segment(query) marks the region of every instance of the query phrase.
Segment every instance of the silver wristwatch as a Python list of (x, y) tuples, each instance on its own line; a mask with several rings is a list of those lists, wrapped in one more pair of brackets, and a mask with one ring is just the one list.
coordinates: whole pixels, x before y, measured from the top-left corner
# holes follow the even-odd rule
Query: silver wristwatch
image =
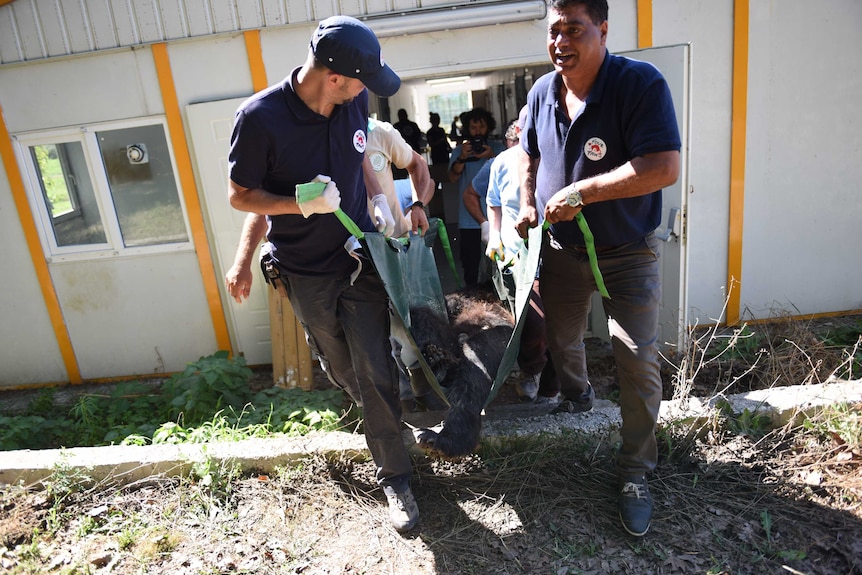
[(572, 207), (576, 207), (583, 206), (584, 204), (581, 193), (573, 188), (566, 195), (566, 202), (568, 206)]

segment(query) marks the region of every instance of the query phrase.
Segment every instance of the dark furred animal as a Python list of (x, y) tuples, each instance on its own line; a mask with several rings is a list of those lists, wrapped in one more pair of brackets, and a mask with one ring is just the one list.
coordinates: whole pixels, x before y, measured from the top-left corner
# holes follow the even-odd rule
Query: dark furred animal
[(412, 333), (418, 348), (425, 358), (441, 386), (445, 388), (450, 407), (445, 415), (443, 427), (439, 434), (430, 429), (420, 429), (417, 439), (420, 446), (445, 457), (459, 457), (471, 454), (478, 444), (481, 431), (481, 412), (488, 397), (514, 327), (514, 318), (495, 295), (468, 288), (446, 296), (449, 319), (448, 324), (438, 315), (423, 307), (411, 308)]

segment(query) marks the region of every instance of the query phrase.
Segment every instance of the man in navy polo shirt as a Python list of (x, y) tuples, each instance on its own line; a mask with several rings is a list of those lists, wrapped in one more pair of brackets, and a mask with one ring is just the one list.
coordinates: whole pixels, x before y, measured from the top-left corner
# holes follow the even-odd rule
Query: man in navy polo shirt
[[(368, 88), (384, 98), (393, 95), (400, 86), (400, 78), (383, 62), (379, 42), (370, 29), (354, 18), (336, 15), (321, 22), (313, 34), (306, 62), (280, 83), (250, 97), (237, 109), (229, 156), (229, 197), (233, 208), (266, 216), (268, 241), (262, 250), (277, 282), (285, 289), (294, 312), (304, 327), (309, 345), (332, 382), (342, 388), (363, 409), (365, 438), (377, 468), (377, 478), (388, 498), (391, 523), (401, 533), (414, 527), (418, 521), (418, 509), (409, 486), (413, 466), (402, 439), (397, 368), (391, 353), (388, 299), (383, 284), (369, 262), (354, 250), (355, 240), (333, 213), (340, 207), (363, 231), (391, 231), (393, 218), (375, 178), (363, 178), (368, 117)], [(326, 185), (319, 197), (297, 203), (297, 186), (315, 181)], [(368, 212), (369, 197), (375, 207), (376, 226)], [(249, 233), (258, 237), (260, 231), (250, 225)]]
[(662, 392), (656, 344), (661, 292), (657, 242), (653, 234), (661, 218), (661, 188), (673, 184), (678, 177), (681, 145), (670, 92), (662, 76), (652, 65), (613, 55), (607, 52), (608, 8), (606, 0), (551, 0), (549, 5), (547, 47), (555, 70), (539, 79), (528, 94), (529, 112), (521, 139), (521, 209), (517, 225), (522, 237), (543, 218), (552, 225), (542, 244), (541, 296), (545, 306), (549, 345), (565, 399), (552, 413), (577, 413), (591, 410), (594, 394), (588, 380), (583, 337), (587, 327), (590, 299), (597, 286), (591, 269), (584, 235), (575, 218), (581, 212), (593, 236), (599, 266), (610, 298), (603, 298), (619, 376), (622, 444), (618, 457), (620, 519), (627, 533), (642, 537), (649, 528), (653, 506), (646, 479), (658, 461), (655, 430)]

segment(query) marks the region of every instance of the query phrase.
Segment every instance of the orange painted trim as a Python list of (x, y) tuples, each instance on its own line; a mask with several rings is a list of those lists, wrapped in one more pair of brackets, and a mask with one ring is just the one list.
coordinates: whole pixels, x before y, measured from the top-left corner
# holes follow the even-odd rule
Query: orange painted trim
[(244, 32), (244, 36), (247, 53), (254, 91), (257, 92), (262, 90), (268, 86), (266, 71), (262, 56), (262, 50), (259, 30), (249, 30)]
[(233, 351), (225, 318), (215, 270), (207, 237), (200, 200), (191, 165), (190, 155), (175, 87), (166, 44), (159, 43), (151, 45), (172, 144), (176, 159), (179, 176), (188, 214), (206, 297), (212, 320), (218, 349)]
[(746, 145), (748, 76), (749, 42), (749, 0), (734, 0), (734, 16), (731, 144), (728, 245), (726, 322), (729, 326), (739, 324), (741, 310), (741, 296), (744, 218), (744, 200)]
[(783, 321), (808, 321), (818, 319), (852, 316), (862, 315), (862, 309), (833, 312), (825, 312), (809, 314), (795, 315), (756, 319), (749, 319), (745, 320), (745, 324), (754, 325), (767, 324), (772, 322)]
[(15, 0), (0, 0), (0, 6), (7, 5), (5, 4), (10, 4), (10, 3)]
[(637, 44), (639, 49), (649, 48), (653, 46), (653, 11), (652, 0), (637, 0)]
[(45, 304), (64, 364), (69, 382), (76, 385), (82, 383), (82, 377), (52, 278), (42, 250), (42, 244), (30, 207), (20, 170), (16, 160), (10, 137), (0, 105), (0, 152), (22, 228)]

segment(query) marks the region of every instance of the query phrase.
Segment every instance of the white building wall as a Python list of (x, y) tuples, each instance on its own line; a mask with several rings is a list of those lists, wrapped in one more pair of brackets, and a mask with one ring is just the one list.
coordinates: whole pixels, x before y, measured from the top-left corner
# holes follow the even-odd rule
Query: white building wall
[(177, 253), (59, 263), (50, 268), (81, 370), (81, 377), (86, 380), (101, 378), (182, 371), (188, 362), (217, 351), (212, 324), (201, 284), (199, 266), (194, 252)]
[[(862, 146), (862, 114), (857, 109), (862, 97), (862, 38), (856, 29), (862, 20), (862, 4), (854, 0), (832, 0), (812, 10), (803, 0), (751, 0), (742, 293), (743, 317), (769, 317), (777, 308), (795, 314), (836, 312), (862, 308), (862, 269), (859, 260), (862, 166), (857, 160)], [(168, 50), (180, 111), (192, 103), (246, 96), (253, 92), (243, 32), (204, 36), (214, 31), (261, 27), (262, 56), (270, 84), (278, 82), (304, 61), (315, 21), (337, 11), (379, 12), (416, 7), (412, 0), (343, 3), (266, 0), (254, 3), (214, 2), (209, 10), (190, 0), (159, 3), (156, 13), (122, 14), (131, 3), (111, 2), (118, 11), (111, 15), (100, 8), (108, 3), (82, 0), (88, 11), (77, 24), (73, 13), (62, 25), (43, 14), (38, 28), (59, 33), (50, 39), (9, 33), (36, 23), (31, 0), (18, 0), (0, 8), (0, 103), (9, 132), (17, 133), (164, 114), (161, 93), (150, 46), (142, 45), (61, 58), (39, 59), (61, 51), (80, 52), (168, 38)], [(704, 324), (719, 316), (726, 296), (730, 189), (731, 113), (734, 4), (733, 0), (653, 0), (653, 46), (691, 43), (692, 65), (691, 186), (688, 217), (690, 322)], [(0, 304), (0, 385), (63, 380), (66, 376), (4, 172), (0, 172), (0, 240), (5, 248), (2, 257), (6, 298)], [(383, 38), (384, 58), (407, 81), (438, 75), (547, 63), (544, 20)], [(182, 264), (153, 271), (153, 281), (183, 283), (167, 305), (170, 315), (157, 315), (145, 329), (179, 332), (198, 343), (190, 348), (179, 342), (176, 357), (165, 349), (170, 336), (157, 341), (145, 332), (139, 346), (121, 336), (103, 370), (91, 370), (85, 377), (132, 365), (137, 372), (180, 369), (183, 362), (214, 351), (213, 334), (196, 261), (189, 252), (177, 256)], [(637, 48), (637, 0), (610, 0), (609, 49), (619, 53)], [(140, 326), (120, 315), (136, 312), (122, 302), (93, 317), (73, 317), (70, 326), (76, 337), (107, 322), (127, 322), (123, 329), (131, 332)], [(145, 282), (122, 288), (142, 291), (126, 297), (152, 305), (168, 295)], [(55, 277), (60, 299), (67, 303), (73, 292), (64, 271)], [(409, 106), (417, 94), (409, 91), (390, 100), (391, 111)], [(168, 17), (181, 1), (186, 20)], [(83, 358), (92, 357), (98, 349), (76, 346)], [(109, 34), (112, 17), (126, 22)], [(816, 50), (809, 39), (817, 34)]]
[(164, 110), (154, 63), (150, 48), (128, 48), (104, 53), (40, 61), (27, 64), (17, 64), (0, 67), (0, 103), (3, 107), (6, 124), (10, 133), (25, 132), (163, 114)]
[(28, 249), (21, 223), (8, 186), (8, 178), (2, 162), (0, 162), (0, 243), (4, 247), (0, 252), (0, 289), (4, 295), (0, 300), (0, 387), (27, 382), (54, 382), (66, 380), (67, 375)]
[(653, 44), (657, 46), (691, 43), (691, 78), (690, 189), (688, 209), (688, 239), (689, 259), (688, 291), (689, 323), (702, 325), (709, 324), (721, 317), (726, 291), (727, 275), (730, 184), (732, 60), (733, 56), (733, 2), (705, 0), (656, 0), (653, 4)]
[(858, 31), (862, 20), (862, 3), (855, 0), (833, 0), (813, 6), (802, 0), (764, 1), (752, 2), (749, 65), (748, 128), (745, 191), (745, 213), (742, 302), (753, 317), (768, 317), (774, 310), (792, 315), (862, 308), (862, 224), (862, 164), (859, 160), (862, 150), (862, 36)]
[[(95, 260), (48, 261), (51, 277), (83, 380), (90, 379), (181, 371), (189, 361), (216, 351), (216, 342), (197, 259), (191, 247), (164, 254), (128, 257), (105, 257)], [(0, 99), (7, 128), (13, 135), (52, 129), (164, 115), (164, 105), (150, 47), (137, 47), (0, 67)], [(45, 301), (35, 279), (28, 245), (23, 243), (7, 177), (0, 180), (0, 201), (5, 206), (3, 218), (15, 218), (16, 224), (1, 227), (3, 245), (17, 246), (9, 255), (24, 272), (8, 277), (23, 294), (4, 317), (0, 348), (0, 387), (69, 380), (57, 351), (57, 339), (50, 322), (40, 320), (47, 315)], [(187, 66), (175, 79), (190, 78), (194, 83), (194, 66)], [(237, 65), (242, 72), (248, 69), (246, 56)], [(223, 38), (210, 44), (217, 55)], [(42, 344), (23, 346), (22, 334), (31, 341)], [(209, 78), (222, 78), (210, 72)], [(42, 258), (41, 246), (36, 248)], [(198, 91), (194, 96), (204, 98)]]

